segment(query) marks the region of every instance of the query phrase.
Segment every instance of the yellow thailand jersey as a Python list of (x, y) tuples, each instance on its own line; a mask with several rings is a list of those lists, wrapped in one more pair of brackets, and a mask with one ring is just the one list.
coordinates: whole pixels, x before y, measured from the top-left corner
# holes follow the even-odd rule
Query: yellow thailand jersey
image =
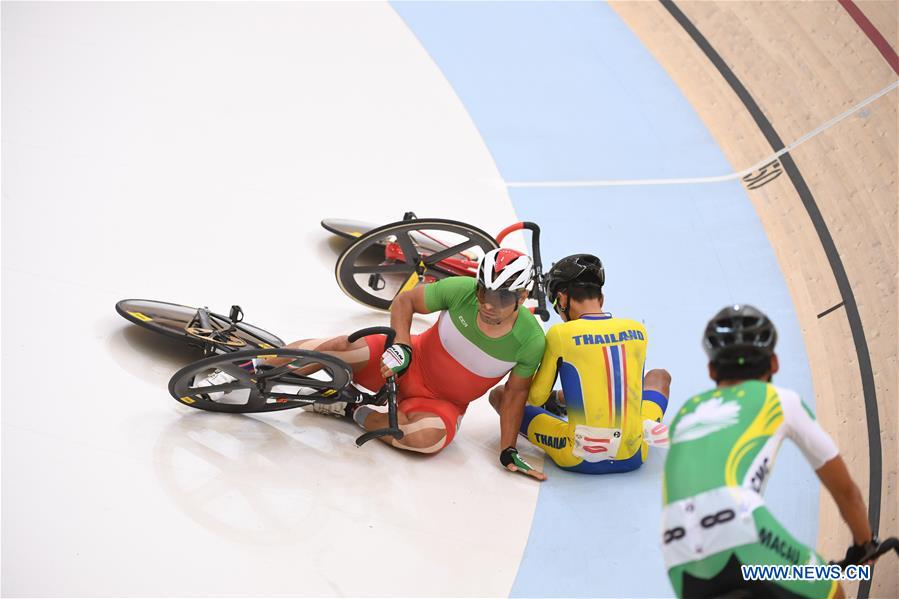
[(636, 321), (603, 315), (585, 317), (552, 326), (547, 333), (544, 357), (530, 389), (529, 403), (538, 407), (545, 403), (559, 375), (568, 410), (569, 436), (573, 437), (575, 427), (579, 425), (622, 430), (622, 441), (614, 458), (619, 460), (631, 457), (641, 448), (643, 428), (643, 416), (641, 412), (644, 367), (647, 347), (647, 335), (645, 327)]

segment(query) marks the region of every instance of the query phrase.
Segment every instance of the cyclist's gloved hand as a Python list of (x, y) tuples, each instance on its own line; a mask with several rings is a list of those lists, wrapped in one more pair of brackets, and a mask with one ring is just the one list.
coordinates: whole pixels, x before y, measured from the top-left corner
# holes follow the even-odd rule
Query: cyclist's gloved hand
[(520, 456), (516, 448), (511, 446), (504, 449), (500, 454), (500, 461), (502, 465), (512, 472), (521, 472), (542, 481), (546, 479), (546, 475), (535, 469)]
[(862, 544), (851, 545), (847, 550), (845, 558), (839, 563), (843, 565), (860, 565), (864, 563), (863, 561), (866, 556), (876, 550), (879, 544), (878, 540), (876, 538)]
[(386, 348), (381, 357), (382, 363), (394, 375), (398, 376), (404, 373), (410, 365), (412, 360), (412, 349), (409, 345), (402, 343), (396, 343)]

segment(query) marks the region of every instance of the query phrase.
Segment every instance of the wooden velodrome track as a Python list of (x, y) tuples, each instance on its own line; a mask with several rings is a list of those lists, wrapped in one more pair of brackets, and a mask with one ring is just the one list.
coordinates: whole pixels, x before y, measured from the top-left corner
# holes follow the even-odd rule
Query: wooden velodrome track
[[(894, 88), (744, 180), (785, 275), (805, 338), (815, 390), (818, 418), (834, 438), (868, 502), (872, 523), (881, 536), (897, 535), (897, 277), (897, 132), (899, 92)], [(736, 172), (749, 168), (899, 80), (896, 54), (899, 1), (880, 2), (626, 2), (612, 2), (612, 6), (670, 74), (706, 124)], [(830, 496), (822, 491), (818, 548), (826, 557), (841, 556), (851, 539)], [(847, 585), (850, 596), (899, 597), (895, 557), (876, 570), (871, 587)]]

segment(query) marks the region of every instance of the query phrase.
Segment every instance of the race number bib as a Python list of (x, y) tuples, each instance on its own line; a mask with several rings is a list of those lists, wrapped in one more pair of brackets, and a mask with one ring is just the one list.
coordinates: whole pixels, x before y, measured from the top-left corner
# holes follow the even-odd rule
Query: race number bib
[(584, 461), (594, 463), (614, 459), (617, 454), (623, 436), (621, 429), (593, 427), (578, 424), (575, 428), (574, 446), (572, 452), (574, 456), (581, 457)]
[(668, 569), (686, 563), (703, 559), (716, 553), (758, 541), (758, 534), (752, 514), (755, 509), (764, 505), (761, 496), (754, 492), (740, 487), (719, 487), (703, 493), (668, 504), (663, 510), (662, 547), (663, 557)]

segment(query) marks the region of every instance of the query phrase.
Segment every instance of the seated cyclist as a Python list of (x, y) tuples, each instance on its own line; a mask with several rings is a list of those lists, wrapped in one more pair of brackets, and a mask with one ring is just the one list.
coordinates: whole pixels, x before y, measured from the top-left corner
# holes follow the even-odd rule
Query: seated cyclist
[(855, 562), (865, 554), (873, 538), (864, 502), (833, 442), (816, 421), (812, 412), (796, 393), (770, 383), (779, 366), (774, 350), (777, 337), (774, 325), (762, 312), (746, 304), (723, 308), (707, 325), (702, 341), (709, 359), (709, 375), (716, 383), (716, 388), (689, 399), (671, 424), (669, 450), (664, 469), (663, 553), (671, 582), (678, 597), (715, 597), (733, 592), (742, 597), (830, 597), (843, 595), (837, 581), (815, 580), (743, 581), (740, 565), (825, 565), (821, 556), (795, 539), (766, 509), (762, 494), (784, 436), (795, 442), (837, 504), (855, 542), (846, 555)]
[[(326, 340), (295, 341), (286, 347), (325, 352), (344, 360), (352, 367), (354, 382), (371, 390), (382, 388), (385, 378), (398, 374), (398, 422), (405, 435), (399, 440), (384, 436), (381, 440), (401, 449), (430, 454), (440, 451), (453, 440), (469, 403), (481, 396), (509, 373), (508, 392), (500, 408), (501, 443), (500, 462), (510, 470), (519, 470), (541, 480), (546, 477), (522, 460), (515, 449), (517, 434), (532, 377), (538, 366), (545, 344), (543, 330), (531, 312), (521, 308), (533, 283), (534, 269), (531, 257), (509, 249), (497, 249), (487, 253), (480, 262), (477, 277), (451, 277), (400, 293), (391, 304), (391, 326), (396, 332), (395, 343), (385, 349), (385, 336), (369, 336), (352, 343), (344, 336)], [(314, 404), (312, 410), (351, 419), (366, 431), (387, 427), (388, 415), (377, 406), (340, 403)], [(413, 314), (440, 313), (437, 323), (420, 335), (410, 335)]]
[[(603, 310), (604, 269), (599, 258), (588, 254), (575, 254), (554, 264), (547, 274), (546, 287), (549, 300), (564, 322), (549, 328), (542, 362), (531, 387), (520, 432), (540, 448), (563, 470), (596, 474), (630, 471), (640, 467), (646, 458), (649, 443), (663, 445), (667, 444), (667, 428), (661, 423), (667, 404), (671, 376), (660, 368), (643, 374), (648, 340), (645, 327), (636, 321), (614, 317)], [(496, 405), (508, 390), (508, 386), (493, 389), (490, 402)], [(562, 392), (551, 392), (557, 376), (561, 378)], [(556, 403), (564, 403), (567, 410), (566, 421)]]

